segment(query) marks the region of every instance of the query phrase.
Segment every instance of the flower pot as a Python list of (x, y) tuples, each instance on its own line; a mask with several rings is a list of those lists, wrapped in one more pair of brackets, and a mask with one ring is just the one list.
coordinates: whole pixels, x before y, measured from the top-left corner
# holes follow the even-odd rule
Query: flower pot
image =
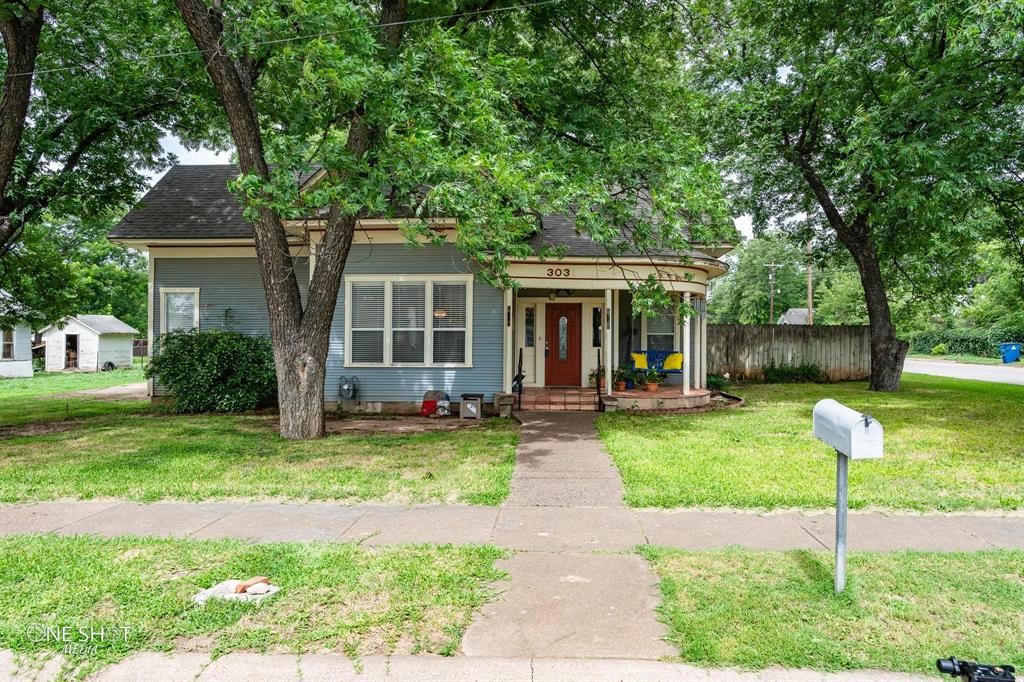
[(616, 381), (614, 384), (614, 389), (617, 391), (624, 391), (626, 388), (626, 382), (624, 381)]
[(605, 390), (606, 382), (605, 377), (602, 376), (598, 381), (598, 387), (602, 392)]
[(652, 393), (657, 391), (660, 385), (661, 384), (653, 383), (645, 383), (645, 386), (647, 391)]
[(634, 386), (634, 382), (632, 380), (628, 380), (625, 382), (625, 386), (626, 390), (633, 390)]

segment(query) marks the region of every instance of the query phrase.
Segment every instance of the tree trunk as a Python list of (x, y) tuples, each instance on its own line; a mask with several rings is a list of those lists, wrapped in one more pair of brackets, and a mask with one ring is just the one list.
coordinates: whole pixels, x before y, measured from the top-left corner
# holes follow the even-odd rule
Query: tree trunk
[(871, 366), (870, 389), (876, 391), (898, 391), (903, 365), (909, 346), (907, 342), (897, 338), (876, 252), (866, 241), (852, 248), (846, 244), (858, 267), (868, 312), (871, 332)]
[(0, 29), (6, 53), (6, 68), (0, 101), (0, 256), (7, 252), (20, 232), (22, 223), (19, 217), (11, 214), (15, 207), (9, 199), (8, 190), (23, 135), (31, 97), (32, 84), (40, 37), (44, 21), (44, 12), (41, 4), (36, 9), (26, 9), (20, 16), (16, 14), (0, 22)]
[[(342, 218), (337, 205), (332, 205), (323, 239), (315, 249), (316, 261), (304, 307), (289, 250), (288, 237), (280, 216), (266, 206), (260, 209), (258, 219), (253, 222), (254, 241), (266, 295), (277, 377), (281, 436), (292, 439), (317, 438), (325, 434), (324, 405), (326, 361), (329, 349), (330, 331), (344, 268), (354, 235), (356, 218), (352, 216)], [(264, 152), (262, 133), (252, 92), (257, 74), (248, 62), (234, 60), (221, 49), (222, 18), (216, 5), (210, 9), (203, 0), (176, 0), (177, 7), (194, 41), (205, 58), (207, 72), (216, 88), (227, 117), (242, 171), (269, 181), (270, 175)], [(406, 0), (385, 0), (381, 6), (381, 24), (385, 26), (378, 42), (392, 54), (397, 50), (406, 14)], [(376, 136), (362, 118), (362, 108), (358, 106), (349, 126), (346, 148), (353, 158), (362, 158), (372, 147)]]
[[(864, 208), (847, 221), (833, 201), (827, 187), (815, 171), (807, 157), (798, 152), (788, 155), (789, 160), (797, 166), (825, 214), (827, 221), (851, 255), (857, 265), (868, 311), (871, 335), (871, 374), (869, 386), (871, 390), (893, 392), (898, 390), (904, 361), (910, 344), (896, 336), (876, 250), (871, 242), (869, 214)], [(869, 177), (864, 177), (861, 183), (862, 188), (868, 190), (874, 185)]]

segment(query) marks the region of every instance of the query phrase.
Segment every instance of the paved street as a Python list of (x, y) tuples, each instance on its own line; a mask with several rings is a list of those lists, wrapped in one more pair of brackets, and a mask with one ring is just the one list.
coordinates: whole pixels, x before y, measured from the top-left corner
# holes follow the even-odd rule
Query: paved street
[(1024, 364), (1018, 362), (1007, 365), (984, 365), (963, 363), (941, 360), (924, 360), (908, 358), (904, 364), (904, 372), (964, 379), (991, 382), (1024, 385)]

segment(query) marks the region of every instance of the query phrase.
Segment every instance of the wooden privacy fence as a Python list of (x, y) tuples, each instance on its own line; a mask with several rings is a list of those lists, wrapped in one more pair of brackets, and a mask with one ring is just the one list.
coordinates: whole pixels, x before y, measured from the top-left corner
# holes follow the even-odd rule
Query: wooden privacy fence
[(827, 325), (814, 326), (798, 325), (725, 325), (708, 325), (707, 339), (708, 349), (708, 372), (721, 375), (728, 372), (732, 378), (759, 379), (763, 377), (763, 368), (770, 363), (798, 365), (808, 363), (816, 365), (832, 381), (867, 378), (870, 374), (870, 330), (869, 326)]

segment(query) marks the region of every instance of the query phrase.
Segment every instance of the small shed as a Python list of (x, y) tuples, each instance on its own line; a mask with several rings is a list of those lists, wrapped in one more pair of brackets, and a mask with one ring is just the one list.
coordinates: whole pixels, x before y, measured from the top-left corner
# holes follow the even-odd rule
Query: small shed
[(140, 332), (112, 315), (79, 315), (68, 318), (60, 325), (51, 325), (42, 331), (46, 346), (45, 367), (46, 372), (69, 371), (82, 371), (89, 372), (115, 368), (131, 368), (133, 359), (133, 337)]

